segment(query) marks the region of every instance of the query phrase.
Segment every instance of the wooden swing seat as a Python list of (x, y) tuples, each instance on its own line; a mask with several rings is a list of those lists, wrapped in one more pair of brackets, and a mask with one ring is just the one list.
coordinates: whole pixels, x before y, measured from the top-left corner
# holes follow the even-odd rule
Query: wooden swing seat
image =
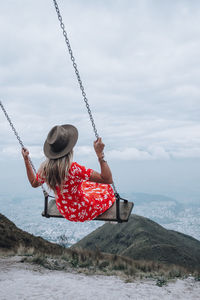
[[(96, 218), (93, 220), (104, 221), (125, 222), (127, 222), (133, 208), (134, 204), (133, 202), (128, 202), (127, 200), (121, 199), (125, 201), (122, 201), (116, 200), (114, 204), (106, 211), (102, 214), (100, 215)], [(64, 218), (57, 208), (55, 199), (51, 199), (48, 203), (48, 196), (45, 200), (45, 208), (42, 214), (42, 216), (49, 218), (52, 217), (60, 218)]]

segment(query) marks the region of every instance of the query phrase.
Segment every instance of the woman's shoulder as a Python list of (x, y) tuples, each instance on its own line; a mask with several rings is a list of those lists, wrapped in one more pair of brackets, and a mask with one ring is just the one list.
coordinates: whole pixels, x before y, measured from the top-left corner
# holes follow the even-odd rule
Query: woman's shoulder
[(82, 168), (83, 167), (76, 162), (72, 162), (70, 169), (71, 170), (75, 170), (80, 171)]
[(84, 180), (89, 180), (90, 177), (93, 171), (92, 169), (89, 169), (84, 166), (81, 165), (76, 162), (73, 162), (71, 166), (70, 171), (69, 173), (73, 176), (75, 176), (79, 177)]
[(68, 175), (74, 177), (74, 176), (78, 176), (81, 171), (80, 167), (79, 169), (79, 164), (75, 162), (72, 162), (69, 170)]
[(87, 171), (86, 167), (77, 163), (78, 162), (72, 162), (70, 169), (70, 173), (73, 175), (79, 175), (83, 173), (86, 173)]

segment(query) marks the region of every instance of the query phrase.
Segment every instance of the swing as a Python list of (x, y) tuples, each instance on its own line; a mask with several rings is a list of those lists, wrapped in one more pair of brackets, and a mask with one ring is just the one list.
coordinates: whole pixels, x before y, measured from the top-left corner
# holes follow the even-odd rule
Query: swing
[[(128, 200), (121, 198), (115, 187), (114, 182), (112, 185), (115, 194), (116, 200), (114, 204), (106, 211), (93, 220), (104, 221), (114, 221), (120, 223), (128, 221), (130, 215), (133, 208), (133, 202), (128, 202)], [(89, 116), (93, 129), (96, 138), (100, 138), (99, 137), (94, 121), (90, 107), (88, 101), (78, 69), (75, 60), (67, 34), (65, 30), (65, 26), (62, 20), (62, 17), (56, 0), (53, 0), (55, 8), (60, 25), (72, 62), (75, 72), (82, 94)], [(44, 211), (42, 212), (42, 216), (48, 218), (53, 217), (64, 218), (57, 209), (56, 204), (54, 197), (50, 196), (44, 188), (42, 184), (41, 186), (44, 196)], [(12, 129), (22, 148), (25, 148), (23, 143), (20, 138), (16, 130), (1, 101), (0, 100), (0, 105)], [(35, 168), (30, 158), (28, 158), (35, 174), (37, 173)], [(50, 200), (49, 202), (49, 198), (53, 198)]]
[[(103, 221), (112, 221), (120, 223), (125, 222), (127, 222), (131, 213), (134, 204), (132, 202), (128, 202), (128, 200), (121, 198), (118, 193), (115, 193), (116, 200), (112, 206), (102, 214), (92, 220)], [(57, 208), (55, 199), (47, 193), (44, 193), (45, 197), (44, 210), (42, 214), (42, 216), (48, 218), (52, 217), (63, 218), (62, 214), (59, 212)], [(49, 197), (54, 199), (51, 199), (49, 202)]]

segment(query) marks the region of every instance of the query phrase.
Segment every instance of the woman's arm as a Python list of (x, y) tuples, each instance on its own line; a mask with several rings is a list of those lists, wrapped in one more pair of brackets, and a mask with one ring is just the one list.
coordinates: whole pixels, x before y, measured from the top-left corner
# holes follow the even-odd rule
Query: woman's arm
[(102, 141), (101, 138), (98, 138), (97, 141), (94, 142), (94, 148), (98, 158), (100, 164), (101, 172), (101, 173), (94, 171), (92, 173), (89, 180), (95, 182), (101, 183), (110, 184), (113, 182), (112, 178), (112, 174), (110, 169), (107, 163), (104, 159), (104, 155), (103, 151), (105, 146)]
[(37, 187), (41, 185), (36, 179), (36, 177), (34, 173), (31, 165), (29, 159), (28, 154), (29, 156), (29, 151), (27, 149), (23, 148), (22, 149), (22, 155), (24, 159), (27, 175), (29, 181), (32, 187), (36, 188)]

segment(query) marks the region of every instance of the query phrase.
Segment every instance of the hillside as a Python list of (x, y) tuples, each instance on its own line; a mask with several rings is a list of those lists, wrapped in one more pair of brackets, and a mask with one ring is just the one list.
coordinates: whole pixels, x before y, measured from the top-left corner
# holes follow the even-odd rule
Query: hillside
[[(130, 222), (125, 224), (106, 224), (86, 237), (78, 243), (79, 245), (85, 241), (87, 245), (86, 249), (79, 249), (76, 244), (74, 248), (65, 248), (28, 233), (20, 229), (12, 222), (4, 216), (0, 214), (0, 257), (4, 257), (12, 255), (21, 257), (21, 262), (28, 262), (40, 265), (51, 270), (62, 270), (69, 271), (74, 270), (88, 274), (101, 274), (127, 276), (141, 276), (157, 278), (164, 275), (167, 279), (184, 276), (191, 273), (199, 279), (199, 241), (187, 236), (171, 231), (171, 237), (167, 233), (168, 231), (150, 220), (137, 216), (131, 216)], [(179, 246), (175, 246), (175, 241), (179, 244)], [(179, 248), (184, 245), (184, 250)], [(170, 244), (174, 240), (173, 246)]]
[(190, 236), (174, 231), (166, 229), (149, 219), (136, 215), (131, 215), (128, 223), (118, 224), (111, 224), (107, 223), (90, 234), (74, 245), (73, 248), (80, 248), (92, 250), (98, 250), (103, 252), (121, 255), (137, 260), (153, 261), (162, 263), (173, 264), (193, 269), (200, 269), (200, 242)]
[(5, 215), (0, 214), (0, 254), (6, 253), (15, 254), (20, 250), (18, 249), (24, 249), (24, 248), (28, 249), (32, 252), (36, 251), (38, 252), (51, 254), (52, 253), (57, 254), (61, 254), (63, 251), (63, 247), (60, 246), (49, 242), (40, 237), (36, 237), (20, 229), (12, 222), (4, 216)]

